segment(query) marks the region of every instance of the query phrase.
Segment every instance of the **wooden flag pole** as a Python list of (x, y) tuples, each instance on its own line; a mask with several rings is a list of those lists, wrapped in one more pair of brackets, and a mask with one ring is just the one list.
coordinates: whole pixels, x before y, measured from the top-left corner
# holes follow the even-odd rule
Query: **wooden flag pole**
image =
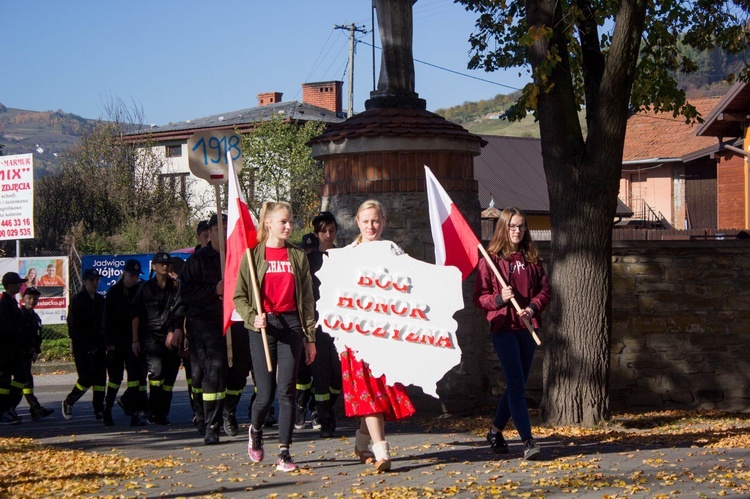
[[(249, 269), (251, 278), (251, 282), (254, 300), (257, 305), (258, 313), (262, 313), (262, 305), (260, 299), (260, 295), (258, 281), (255, 267), (249, 247), (246, 251), (246, 256), (248, 260)], [(268, 344), (266, 328), (261, 328), (261, 333), (266, 361), (268, 367), (268, 371), (272, 373), (273, 369), (270, 354), (270, 350)]]
[[(487, 252), (481, 243), (479, 243), (478, 247), (490, 267), (499, 281), (502, 287), (508, 287), (502, 276)], [(525, 318), (522, 319), (537, 345), (541, 345), (541, 342), (529, 320)], [(519, 314), (522, 310), (514, 297), (511, 298), (511, 302)]]
[[(225, 264), (225, 245), (226, 239), (221, 207), (220, 189), (220, 185), (214, 184), (215, 195), (217, 206), (217, 219), (219, 234), (218, 248), (220, 255), (220, 263), (222, 282), (224, 278)], [(225, 334), (227, 349), (227, 358), (229, 368), (233, 367), (233, 352), (231, 332), (231, 327)], [(228, 297), (222, 296), (222, 301)], [(222, 321), (222, 328), (223, 326), (223, 319)]]

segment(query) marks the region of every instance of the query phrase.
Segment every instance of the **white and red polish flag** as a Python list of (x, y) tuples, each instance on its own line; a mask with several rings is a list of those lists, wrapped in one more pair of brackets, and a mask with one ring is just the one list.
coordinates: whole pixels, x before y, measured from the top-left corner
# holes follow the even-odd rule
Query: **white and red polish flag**
[(227, 238), (223, 288), (223, 331), (225, 335), (232, 322), (242, 320), (234, 309), (233, 297), (235, 290), (241, 261), (245, 256), (246, 250), (254, 248), (257, 244), (257, 231), (252, 219), (247, 205), (240, 190), (238, 178), (230, 154), (227, 154), (228, 166), (228, 195)]
[(471, 273), (478, 263), (478, 249), (479, 241), (473, 231), (441, 185), (432, 173), (429, 167), (425, 166), (426, 188), (428, 199), (429, 213), (431, 228), (435, 249), (435, 264), (440, 265), (451, 265), (456, 267), (462, 272), (462, 279), (466, 279)]

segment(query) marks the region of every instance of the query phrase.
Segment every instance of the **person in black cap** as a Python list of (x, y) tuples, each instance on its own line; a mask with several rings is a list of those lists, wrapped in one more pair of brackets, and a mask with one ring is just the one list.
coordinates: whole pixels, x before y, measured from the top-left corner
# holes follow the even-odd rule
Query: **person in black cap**
[(27, 287), (22, 294), (21, 319), (21, 327), (22, 331), (25, 375), (27, 381), (23, 389), (24, 396), (30, 408), (30, 412), (33, 422), (53, 414), (54, 410), (42, 407), (34, 393), (34, 387), (32, 371), (32, 365), (37, 359), (41, 351), (42, 338), (41, 334), (42, 322), (40, 317), (34, 310), (41, 294), (35, 287)]
[(21, 423), (21, 419), (16, 413), (15, 408), (23, 397), (22, 390), (28, 380), (26, 379), (22, 353), (23, 345), (21, 326), (21, 312), (15, 297), (20, 291), (22, 285), (27, 279), (21, 278), (17, 272), (8, 272), (2, 276), (2, 283), (4, 290), (0, 298), (0, 347), (0, 425), (8, 425)]
[(197, 225), (196, 237), (198, 242), (198, 244), (195, 248), (196, 251), (205, 247), (208, 245), (211, 239), (209, 223), (209, 220), (201, 220)]
[(132, 352), (137, 356), (143, 353), (146, 360), (150, 388), (149, 405), (151, 413), (148, 420), (152, 424), (166, 425), (170, 424), (168, 417), (171, 405), (173, 387), (179, 370), (180, 360), (176, 352), (167, 347), (166, 342), (171, 310), (174, 305), (178, 286), (177, 281), (169, 275), (172, 260), (169, 254), (164, 251), (155, 254), (151, 264), (155, 272), (155, 276), (141, 285), (134, 299), (132, 313)]
[[(202, 408), (196, 415), (196, 426), (204, 431), (204, 444), (214, 444), (219, 442), (219, 431), (223, 424), (226, 433), (231, 436), (237, 435), (238, 431), (235, 411), (249, 372), (249, 345), (246, 331), (242, 325), (232, 327), (228, 333), (233, 335), (233, 368), (228, 368), (226, 339), (223, 333), (223, 285), (220, 255), (217, 250), (220, 239), (217, 215), (213, 215), (208, 224), (211, 231), (211, 243), (189, 258), (181, 276), (180, 296), (187, 306), (185, 325), (189, 346), (193, 385), (202, 395)], [(226, 216), (222, 215), (225, 225)]]
[(96, 419), (103, 419), (106, 372), (105, 360), (106, 356), (102, 326), (104, 307), (104, 298), (96, 292), (99, 285), (100, 275), (96, 269), (85, 269), (82, 277), (83, 283), (82, 289), (72, 298), (67, 319), (68, 330), (72, 345), (73, 355), (78, 376), (78, 380), (72, 390), (62, 402), (62, 416), (68, 420), (72, 419), (72, 410), (73, 406), (89, 388), (93, 387), (93, 407)]
[[(127, 416), (131, 417), (131, 426), (141, 426), (146, 424), (139, 417), (139, 411), (148, 409), (144, 401), (147, 388), (145, 370), (142, 361), (132, 353), (132, 331), (131, 304), (141, 284), (142, 265), (137, 259), (128, 259), (124, 264), (121, 277), (109, 290), (105, 298), (103, 329), (107, 355), (107, 367), (108, 379), (103, 420), (105, 425), (109, 426), (113, 425), (112, 409), (116, 400)], [(127, 372), (127, 388), (118, 402), (117, 395), (122, 382), (124, 370)]]

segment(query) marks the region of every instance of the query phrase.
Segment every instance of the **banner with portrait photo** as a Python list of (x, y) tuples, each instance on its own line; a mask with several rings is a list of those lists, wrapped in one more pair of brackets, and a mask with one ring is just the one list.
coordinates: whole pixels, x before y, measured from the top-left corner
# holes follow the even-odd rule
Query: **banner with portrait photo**
[[(0, 259), (0, 276), (8, 272), (16, 272), (23, 278), (29, 279), (22, 285), (21, 294), (28, 287), (32, 286), (37, 288), (41, 294), (38, 304), (35, 310), (42, 320), (43, 325), (62, 324), (66, 323), (69, 300), (68, 257), (59, 256), (51, 257), (23, 257), (18, 259), (12, 258)], [(16, 297), (20, 300), (21, 295)]]

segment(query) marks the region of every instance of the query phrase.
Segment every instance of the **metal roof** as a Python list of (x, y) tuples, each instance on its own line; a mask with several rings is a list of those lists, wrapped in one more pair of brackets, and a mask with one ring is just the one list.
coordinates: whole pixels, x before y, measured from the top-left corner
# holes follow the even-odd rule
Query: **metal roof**
[[(528, 215), (550, 215), (550, 209), (541, 149), (541, 139), (534, 138), (480, 135), (487, 143), (480, 155), (474, 158), (474, 175), (479, 185), (479, 201), (483, 210), (489, 207), (492, 200), (499, 209), (516, 206)], [(632, 212), (618, 198), (617, 216), (632, 216)]]
[(239, 110), (183, 121), (142, 129), (128, 135), (140, 135), (147, 134), (156, 135), (213, 128), (238, 127), (262, 121), (269, 121), (273, 115), (286, 119), (298, 121), (320, 121), (328, 123), (336, 123), (344, 121), (345, 117), (327, 109), (297, 101), (288, 101)]

